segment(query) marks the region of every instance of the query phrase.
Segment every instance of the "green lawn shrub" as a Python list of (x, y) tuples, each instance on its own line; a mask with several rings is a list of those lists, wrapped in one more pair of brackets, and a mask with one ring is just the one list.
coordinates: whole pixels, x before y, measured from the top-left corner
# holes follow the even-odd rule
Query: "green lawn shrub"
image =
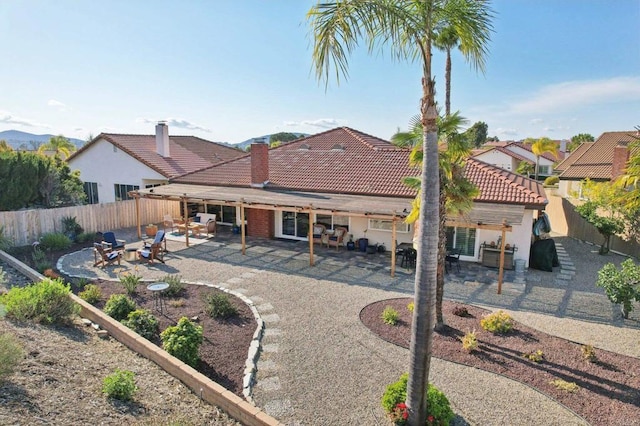
[(470, 331), (465, 334), (461, 339), (463, 348), (466, 352), (471, 353), (476, 350), (478, 349), (478, 344), (477, 337), (475, 331)]
[(164, 296), (169, 297), (177, 297), (181, 295), (185, 288), (185, 284), (182, 281), (182, 277), (179, 275), (167, 275), (159, 281), (166, 282), (170, 287), (163, 292)]
[(399, 314), (397, 310), (390, 306), (386, 306), (381, 315), (381, 317), (384, 323), (390, 325), (396, 325), (399, 319)]
[(203, 330), (201, 326), (196, 325), (186, 317), (182, 317), (176, 326), (172, 326), (168, 327), (162, 332), (160, 336), (163, 343), (163, 347), (167, 352), (189, 365), (195, 367), (199, 359), (198, 350), (203, 338)]
[(46, 278), (41, 281), (24, 287), (12, 287), (7, 294), (0, 296), (0, 303), (5, 305), (7, 316), (15, 319), (19, 321), (31, 321), (44, 324), (51, 324), (66, 323), (77, 310), (75, 303), (71, 299), (69, 285), (64, 283), (59, 279), (52, 279)]
[(94, 284), (88, 284), (84, 286), (84, 290), (77, 295), (88, 303), (94, 305), (100, 300), (102, 295), (100, 287)]
[(229, 294), (220, 292), (213, 292), (205, 296), (206, 308), (206, 312), (210, 317), (224, 319), (237, 315), (238, 312), (236, 307), (231, 302)]
[(142, 278), (142, 277), (134, 273), (124, 273), (119, 275), (120, 282), (126, 290), (127, 294), (131, 295), (135, 294), (138, 286)]
[(41, 273), (48, 269), (51, 269), (52, 265), (51, 262), (47, 257), (46, 252), (37, 245), (33, 250), (31, 256), (36, 270)]
[(495, 334), (505, 334), (509, 332), (513, 327), (513, 321), (510, 315), (502, 310), (497, 311), (487, 315), (481, 319), (480, 323), (482, 328), (487, 331), (491, 332)]
[(149, 340), (153, 339), (157, 333), (158, 329), (158, 321), (154, 315), (150, 311), (142, 309), (138, 309), (129, 313), (126, 320), (121, 321), (124, 325), (133, 330), (141, 336)]
[(621, 263), (620, 270), (612, 263), (607, 263), (598, 273), (598, 277), (596, 282), (596, 286), (603, 288), (607, 296), (612, 303), (621, 305), (624, 318), (628, 318), (629, 313), (633, 310), (633, 300), (640, 301), (640, 265), (636, 265), (633, 259), (630, 258)]
[(40, 239), (40, 248), (47, 250), (57, 251), (61, 250), (65, 250), (71, 246), (72, 242), (69, 237), (62, 233), (57, 232), (55, 233), (47, 233), (43, 235)]
[(0, 334), (0, 382), (6, 377), (12, 374), (24, 356), (24, 352), (16, 337), (8, 333)]
[(112, 398), (123, 401), (129, 401), (133, 399), (133, 395), (138, 389), (135, 383), (135, 376), (133, 372), (125, 370), (116, 369), (114, 373), (104, 378), (103, 383), (102, 392), (110, 398)]
[(544, 186), (554, 186), (559, 184), (559, 177), (557, 176), (548, 176), (544, 181)]
[(119, 321), (126, 319), (130, 313), (136, 309), (136, 305), (134, 301), (124, 294), (113, 294), (108, 300), (105, 305), (104, 311), (106, 314)]

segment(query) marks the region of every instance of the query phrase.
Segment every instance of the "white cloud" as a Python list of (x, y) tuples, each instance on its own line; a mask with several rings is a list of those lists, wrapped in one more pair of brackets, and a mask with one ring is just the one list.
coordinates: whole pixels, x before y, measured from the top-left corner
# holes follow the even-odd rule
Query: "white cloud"
[(283, 123), (285, 126), (292, 127), (308, 126), (321, 128), (326, 129), (334, 128), (342, 125), (345, 121), (345, 120), (334, 119), (330, 118), (323, 118), (325, 119), (308, 120), (298, 121), (300, 122), (292, 121), (286, 121)]
[(542, 119), (538, 118), (530, 120), (530, 124), (534, 125), (536, 124), (540, 124), (544, 121)]
[(52, 99), (50, 100), (49, 100), (47, 104), (48, 106), (61, 108), (63, 109), (67, 107), (67, 105), (59, 101)]
[(508, 128), (498, 128), (497, 127), (496, 132), (499, 135), (510, 136), (516, 136), (518, 135), (518, 131), (516, 129)]
[(571, 108), (594, 104), (615, 102), (619, 101), (640, 100), (640, 77), (615, 77), (610, 79), (596, 80), (570, 81), (543, 87), (523, 101), (513, 103), (509, 108), (509, 112), (517, 114), (541, 114), (560, 111)]
[(548, 132), (555, 132), (556, 130), (556, 128), (549, 126), (547, 126), (543, 128), (543, 131)]
[(13, 115), (7, 111), (0, 111), (0, 123), (3, 123), (15, 125), (19, 125), (27, 127), (35, 127), (50, 128), (50, 126), (40, 123), (30, 119), (19, 117)]
[(211, 130), (194, 123), (187, 120), (176, 118), (168, 118), (160, 120), (147, 118), (139, 118), (135, 120), (138, 122), (156, 124), (160, 121), (164, 121), (169, 127), (173, 127), (182, 128), (193, 130), (200, 130), (206, 132), (211, 133)]

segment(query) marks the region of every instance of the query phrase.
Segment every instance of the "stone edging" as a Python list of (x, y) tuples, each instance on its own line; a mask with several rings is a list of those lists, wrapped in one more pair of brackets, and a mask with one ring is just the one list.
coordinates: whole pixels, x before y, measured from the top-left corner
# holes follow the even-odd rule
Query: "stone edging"
[[(155, 345), (72, 293), (72, 300), (81, 307), (80, 315), (98, 324), (114, 338), (132, 350), (149, 359), (190, 388), (197, 395), (202, 399), (213, 405), (218, 406), (235, 419), (250, 426), (278, 426), (282, 424), (249, 402), (244, 400)], [(263, 333), (264, 325), (261, 318), (249, 351), (249, 355), (253, 354), (252, 367), (246, 366), (243, 386), (249, 388), (248, 392), (250, 396), (250, 386), (244, 386), (252, 383), (256, 369), (255, 363), (259, 353), (259, 341)], [(0, 250), (0, 258), (22, 273), (35, 281), (41, 280), (45, 277), (20, 261)], [(257, 316), (257, 311), (252, 305), (252, 312)], [(57, 266), (61, 265), (60, 259)], [(249, 300), (243, 296), (243, 300)]]

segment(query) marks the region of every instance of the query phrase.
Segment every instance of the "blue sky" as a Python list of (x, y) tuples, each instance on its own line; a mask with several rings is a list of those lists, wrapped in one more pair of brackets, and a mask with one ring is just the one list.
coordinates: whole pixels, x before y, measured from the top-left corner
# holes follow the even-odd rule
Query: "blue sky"
[[(311, 41), (305, 15), (314, 1), (306, 0), (67, 1), (0, 0), (0, 25), (3, 41), (0, 77), (0, 130), (16, 129), (33, 133), (52, 133), (84, 139), (99, 132), (152, 134), (157, 120), (168, 120), (171, 134), (191, 134), (215, 141), (239, 142), (255, 136), (282, 131), (315, 133), (343, 125), (387, 139), (400, 128), (405, 129), (410, 118), (418, 112), (420, 93), (420, 65), (394, 62), (388, 53), (368, 55), (364, 45), (350, 58), (350, 78), (339, 85), (332, 79), (327, 88), (316, 80), (311, 61)], [(631, 130), (640, 123), (640, 0), (496, 0), (491, 4), (496, 14), (485, 74), (477, 74), (456, 51), (453, 56), (452, 106), (472, 123), (483, 120), (489, 127), (489, 135), (505, 140), (547, 136), (554, 139), (568, 138), (581, 132), (597, 136), (606, 131)], [(434, 52), (434, 67), (439, 101), (444, 105), (444, 53)]]

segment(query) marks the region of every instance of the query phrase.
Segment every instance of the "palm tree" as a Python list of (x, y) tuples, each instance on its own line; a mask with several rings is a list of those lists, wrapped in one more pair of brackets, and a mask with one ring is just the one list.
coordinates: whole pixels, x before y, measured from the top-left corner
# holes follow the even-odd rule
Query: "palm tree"
[(538, 178), (539, 170), (539, 158), (545, 153), (549, 153), (553, 155), (557, 158), (558, 154), (558, 147), (557, 143), (551, 140), (547, 137), (542, 137), (536, 140), (531, 138), (525, 140), (525, 143), (531, 143), (531, 149), (536, 158), (535, 171), (535, 180), (539, 179)]
[(458, 46), (459, 42), (458, 36), (452, 26), (446, 26), (438, 33), (434, 43), (435, 47), (446, 52), (445, 77), (445, 114), (446, 116), (450, 115), (451, 81), (451, 50)]
[(490, 37), (492, 12), (486, 2), (469, 0), (380, 0), (376, 1), (354, 0), (320, 2), (307, 13), (314, 40), (312, 55), (317, 77), (327, 82), (334, 71), (338, 84), (341, 76), (348, 78), (348, 57), (361, 40), (366, 42), (370, 53), (378, 47), (388, 47), (398, 60), (419, 61), (422, 67), (422, 95), (420, 113), (423, 130), (422, 142), (424, 158), (421, 174), (420, 221), (418, 244), (419, 257), (416, 265), (414, 307), (410, 350), (410, 363), (407, 393), (408, 421), (410, 425), (424, 425), (426, 421), (427, 405), (426, 392), (430, 365), (435, 304), (439, 221), (439, 187), (437, 115), (435, 101), (435, 82), (432, 77), (432, 54), (433, 32), (440, 23), (447, 22), (455, 27), (462, 43), (469, 47), (468, 57), (481, 56)]
[(48, 143), (40, 146), (38, 149), (38, 152), (50, 151), (54, 151), (54, 155), (58, 156), (63, 159), (68, 158), (72, 152), (76, 150), (76, 146), (63, 136), (60, 135), (51, 137)]
[[(439, 163), (440, 175), (440, 191), (439, 204), (440, 222), (438, 252), (438, 261), (435, 310), (436, 320), (434, 330), (440, 330), (444, 325), (444, 321), (442, 307), (444, 291), (444, 280), (446, 248), (446, 218), (448, 214), (454, 216), (471, 210), (473, 199), (478, 193), (477, 188), (464, 177), (464, 165), (463, 161), (470, 153), (469, 139), (458, 133), (459, 127), (467, 121), (456, 112), (452, 115), (438, 118), (438, 130), (440, 137)], [(422, 153), (421, 136), (423, 132), (419, 117), (415, 116), (410, 121), (410, 130), (406, 132), (399, 132), (392, 136), (391, 140), (396, 146), (412, 148), (411, 161), (414, 166), (422, 166)], [(420, 199), (418, 195), (414, 201), (414, 207), (407, 218), (408, 223), (412, 223), (419, 218), (419, 206)], [(405, 184), (419, 191), (421, 184), (420, 179), (410, 177), (404, 179)]]

